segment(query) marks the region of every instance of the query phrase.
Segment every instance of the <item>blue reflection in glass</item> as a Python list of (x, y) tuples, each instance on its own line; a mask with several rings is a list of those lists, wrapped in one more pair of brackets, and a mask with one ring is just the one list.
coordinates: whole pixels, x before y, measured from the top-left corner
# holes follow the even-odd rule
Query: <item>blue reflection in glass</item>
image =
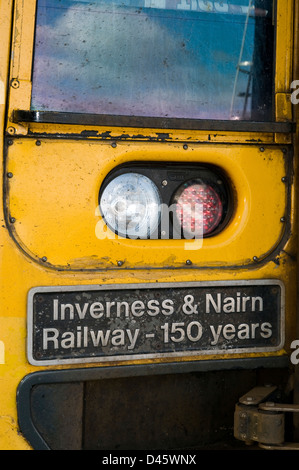
[[(259, 54), (257, 40), (263, 45), (264, 24), (272, 19), (271, 0), (237, 0), (220, 2), (193, 0), (123, 0), (106, 1), (38, 0), (31, 109), (82, 113), (208, 119), (263, 119), (264, 110), (271, 113), (271, 100), (264, 98), (268, 94), (263, 92), (256, 102), (252, 99), (255, 81), (263, 91), (266, 83), (272, 89), (272, 79), (265, 76), (265, 52)], [(266, 57), (273, 57), (272, 37)]]

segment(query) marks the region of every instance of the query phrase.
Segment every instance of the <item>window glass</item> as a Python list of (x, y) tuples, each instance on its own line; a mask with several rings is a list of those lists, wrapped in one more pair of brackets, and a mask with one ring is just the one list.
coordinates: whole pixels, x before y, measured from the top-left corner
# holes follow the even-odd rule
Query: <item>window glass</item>
[(272, 0), (248, 0), (214, 1), (190, 0), (100, 0), (96, 1), (54, 0), (39, 0), (37, 11), (31, 109), (40, 110), (118, 115), (208, 119), (223, 119), (268, 120), (272, 119), (274, 29), (272, 23)]

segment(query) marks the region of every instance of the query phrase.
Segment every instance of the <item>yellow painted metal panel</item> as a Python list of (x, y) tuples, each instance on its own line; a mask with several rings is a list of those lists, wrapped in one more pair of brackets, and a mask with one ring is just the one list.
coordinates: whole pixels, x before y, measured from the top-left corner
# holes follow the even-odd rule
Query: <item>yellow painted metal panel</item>
[[(1, 206), (0, 251), (0, 449), (30, 449), (29, 445), (19, 432), (16, 404), (16, 391), (21, 380), (29, 373), (50, 368), (33, 366), (28, 363), (26, 355), (26, 304), (28, 291), (33, 287), (40, 286), (129, 283), (209, 281), (253, 279), (279, 279), (286, 285), (286, 347), (270, 356), (280, 356), (290, 352), (290, 344), (296, 337), (297, 263), (297, 216), (294, 210), (297, 199), (297, 164), (295, 168), (295, 187), (291, 195), (291, 238), (286, 239), (275, 259), (264, 264), (253, 264), (250, 269), (241, 266), (256, 256), (265, 256), (275, 248), (283, 236), (285, 226), (280, 220), (286, 209), (286, 186), (280, 179), (285, 176), (284, 155), (281, 148), (267, 146), (263, 153), (258, 142), (272, 142), (272, 135), (227, 134), (215, 135), (184, 131), (171, 132), (174, 143), (122, 142), (114, 150), (108, 142), (61, 140), (63, 132), (80, 134), (82, 128), (64, 126), (34, 125), (30, 128), (37, 132), (60, 133), (60, 140), (42, 140), (38, 147), (35, 139), (16, 139), (8, 149), (8, 160), (5, 172), (13, 172), (13, 178), (4, 177), (9, 189), (7, 204), (8, 214), (17, 221), (7, 224)], [(227, 172), (238, 195), (235, 212), (228, 228), (217, 238), (208, 240), (203, 249), (195, 253), (183, 249), (181, 242), (174, 241), (169, 248), (157, 241), (141, 242), (106, 240), (102, 243), (96, 236), (96, 229), (99, 218), (96, 212), (98, 190), (105, 175), (119, 163), (137, 160), (143, 160), (207, 162), (219, 165)], [(30, 13), (36, 2), (19, 0), (15, 3), (20, 7), (17, 21), (24, 26), (22, 34), (28, 34), (29, 42), (19, 39), (15, 46), (16, 51), (24, 50), (14, 64), (12, 79), (17, 74), (21, 87), (12, 88), (9, 116), (15, 107), (28, 107), (30, 95), (31, 51), (34, 16)], [(277, 74), (276, 89), (281, 94), (287, 93), (291, 76), (292, 18), (292, 0), (278, 0), (279, 15)], [(6, 92), (8, 84), (9, 49), (13, 1), (0, 2), (0, 122), (2, 135), (4, 135)], [(233, 261), (240, 264), (239, 269), (195, 269), (194, 264), (204, 268), (208, 261), (215, 267), (224, 263), (230, 265)], [(128, 267), (133, 268), (139, 263), (139, 269), (98, 269), (104, 267), (116, 267), (116, 262), (126, 252)], [(27, 133), (27, 128), (8, 122), (12, 133)], [(227, 145), (198, 145), (197, 140), (227, 142)], [(183, 269), (164, 269), (164, 261), (171, 255), (173, 266)], [(241, 358), (267, 356), (271, 354), (245, 354), (232, 355)], [(289, 116), (283, 103), (276, 117)], [(192, 267), (184, 266), (186, 255), (195, 261)], [(180, 140), (190, 140), (188, 151), (183, 150)], [(204, 359), (199, 357), (177, 358), (177, 362)], [(63, 265), (67, 270), (53, 270), (51, 265)], [(46, 255), (49, 263), (35, 262)], [(228, 144), (250, 141), (250, 145), (232, 145)], [(149, 130), (148, 135), (156, 137), (158, 130)], [(205, 356), (204, 360), (215, 360), (216, 356)], [(166, 358), (150, 362), (172, 362)], [(225, 359), (233, 357), (223, 354), (216, 357)], [(81, 270), (77, 272), (68, 272), (69, 267)], [(3, 139), (0, 139), (0, 149), (3, 155)], [(120, 134), (115, 128), (110, 136)], [(134, 135), (144, 131), (136, 128)], [(121, 129), (121, 133), (126, 134), (128, 129)], [(131, 361), (135, 364), (149, 361)], [(149, 269), (153, 265), (162, 269)], [(110, 260), (104, 260), (107, 253)], [(2, 189), (2, 173), (0, 183)]]
[[(287, 216), (287, 184), (281, 180), (287, 176), (286, 155), (281, 149), (249, 146), (237, 146), (189, 145), (188, 150), (177, 144), (121, 143), (115, 148), (106, 142), (44, 141), (37, 147), (35, 140), (17, 140), (9, 148), (6, 172), (12, 174), (12, 178), (6, 178), (8, 189), (8, 214), (13, 220), (11, 231), (18, 244), (33, 258), (40, 259), (46, 257), (51, 266), (67, 269), (91, 269), (116, 267), (118, 259), (124, 261), (124, 267), (181, 267), (189, 258), (195, 266), (241, 266), (252, 264), (254, 256), (261, 259), (273, 252), (283, 236), (285, 225), (280, 219)], [(216, 165), (223, 170), (232, 183), (234, 211), (228, 225), (219, 235), (203, 240), (203, 247), (194, 240), (131, 240), (118, 237), (110, 231), (103, 233), (104, 225), (97, 209), (99, 189), (105, 176), (120, 163), (137, 162), (166, 162), (203, 163)]]
[(291, 95), (286, 93), (277, 93), (275, 98), (276, 98), (275, 104), (276, 108), (277, 116), (279, 121), (291, 121), (292, 119), (292, 110)]
[(277, 28), (276, 51), (276, 64), (275, 87), (276, 92), (279, 93), (288, 92), (292, 81), (293, 65), (293, 55), (294, 27), (293, 23), (294, 19), (294, 0), (277, 0)]
[(14, 109), (29, 109), (31, 98), (31, 72), (33, 52), (33, 43), (35, 23), (35, 18), (36, 0), (16, 0), (14, 3), (14, 26), (12, 42), (10, 80), (9, 113), (8, 112), (9, 120), (7, 125), (8, 133), (12, 135), (17, 132), (23, 134), (27, 134), (27, 127), (22, 125), (18, 125), (12, 122), (12, 114)]
[[(0, 317), (0, 393), (1, 397), (0, 404), (0, 450), (21, 449), (30, 449), (29, 445), (19, 433), (16, 406), (16, 390), (18, 385), (24, 374), (23, 366), (25, 359), (23, 344), (24, 338), (26, 334), (25, 325), (25, 317), (21, 318), (11, 317), (11, 308), (14, 308), (7, 301), (6, 295), (7, 288), (14, 286), (12, 269), (6, 263), (7, 258), (5, 250), (9, 257), (9, 251), (13, 249), (5, 225), (2, 209), (0, 215), (1, 222), (0, 227), (0, 294), (1, 304), (0, 308), (1, 312)], [(0, 2), (0, 35), (1, 39), (0, 58), (0, 126), (2, 137), (0, 140), (0, 151), (3, 156), (3, 140), (5, 120), (5, 113), (7, 98), (7, 92), (9, 76), (10, 47), (13, 1), (8, 0)], [(0, 186), (2, 194), (2, 169), (1, 168)]]

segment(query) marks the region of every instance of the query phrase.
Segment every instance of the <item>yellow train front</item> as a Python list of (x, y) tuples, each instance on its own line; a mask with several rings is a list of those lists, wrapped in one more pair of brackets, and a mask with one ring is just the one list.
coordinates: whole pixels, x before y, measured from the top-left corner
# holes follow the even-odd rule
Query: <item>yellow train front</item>
[(1, 3), (0, 104), (2, 171), (0, 349), (0, 449), (71, 449), (122, 450), (243, 449), (246, 443), (261, 449), (296, 447), (297, 424), (291, 413), (296, 412), (298, 381), (296, 370), (299, 341), (297, 329), (297, 174), (298, 134), (295, 127), (298, 114), (298, 0), (231, 0), (222, 2), (189, 0), (65, 0), (11, 0)]

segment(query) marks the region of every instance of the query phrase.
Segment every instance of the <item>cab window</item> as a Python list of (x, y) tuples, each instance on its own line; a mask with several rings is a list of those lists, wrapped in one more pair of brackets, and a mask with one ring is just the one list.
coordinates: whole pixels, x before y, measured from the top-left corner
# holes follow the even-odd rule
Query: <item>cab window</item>
[(179, 0), (100, 0), (94, 1), (80, 0), (38, 0), (36, 26), (31, 109), (64, 112), (132, 116), (146, 116), (176, 118), (226, 120), (235, 119), (261, 121), (273, 120), (274, 29), (272, 20), (273, 0), (239, 0), (223, 1)]

